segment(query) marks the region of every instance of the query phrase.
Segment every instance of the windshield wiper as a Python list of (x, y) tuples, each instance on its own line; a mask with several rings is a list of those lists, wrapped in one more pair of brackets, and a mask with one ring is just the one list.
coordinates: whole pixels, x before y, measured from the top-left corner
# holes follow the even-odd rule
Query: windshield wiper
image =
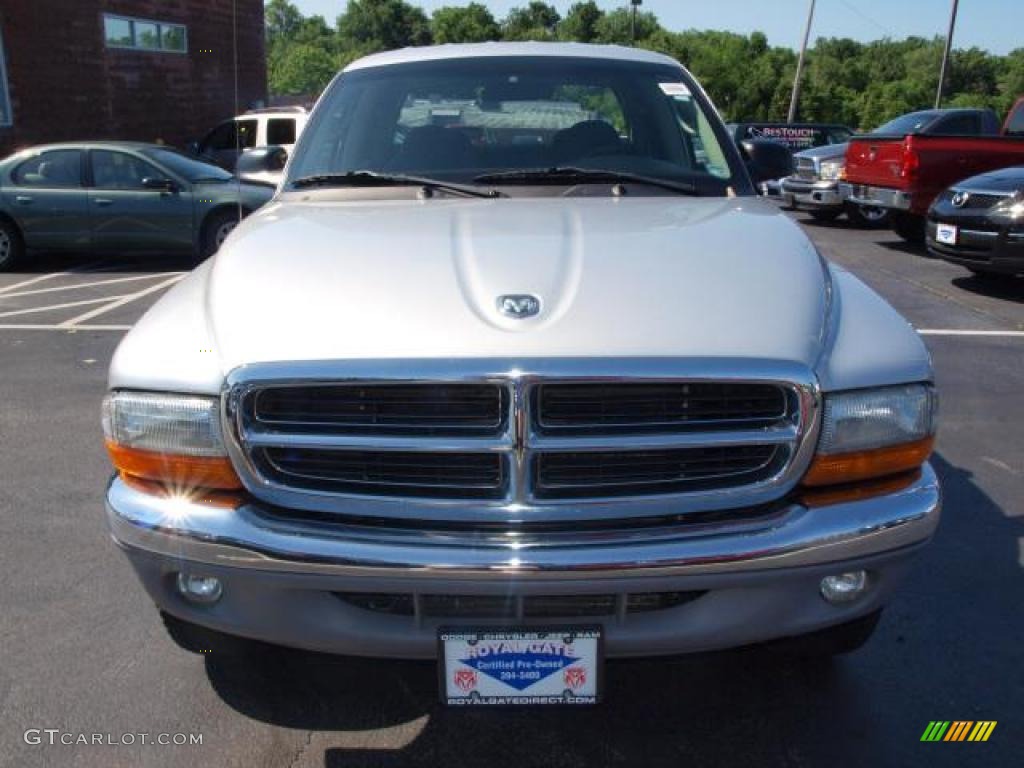
[(419, 186), (428, 190), (438, 190), (471, 197), (492, 198), (502, 196), (497, 190), (485, 190), (472, 186), (411, 175), (382, 173), (368, 170), (360, 170), (341, 173), (313, 175), (297, 179), (290, 184), (295, 189), (323, 186)]
[(473, 180), (478, 183), (500, 183), (504, 182), (521, 183), (566, 183), (627, 182), (659, 187), (686, 195), (700, 195), (700, 191), (695, 185), (685, 182), (672, 181), (631, 172), (571, 166), (557, 166), (548, 168), (521, 169), (489, 173), (477, 176)]

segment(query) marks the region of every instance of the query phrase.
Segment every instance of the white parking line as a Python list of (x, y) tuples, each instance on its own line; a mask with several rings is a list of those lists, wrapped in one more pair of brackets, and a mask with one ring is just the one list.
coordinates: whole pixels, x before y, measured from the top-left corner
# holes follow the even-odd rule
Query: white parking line
[(44, 274), (24, 281), (0, 288), (0, 295), (5, 295), (14, 290), (41, 282), (59, 277), (75, 274), (86, 274), (95, 271), (91, 268), (105, 264), (108, 260), (98, 260), (71, 270)]
[(72, 328), (83, 322), (111, 311), (145, 296), (156, 292), (172, 285), (183, 279), (184, 275), (178, 274), (167, 280), (132, 294), (121, 297), (109, 297), (115, 300), (104, 306), (72, 318), (58, 325), (62, 328)]
[(977, 330), (937, 329), (918, 329), (918, 334), (926, 336), (948, 336), (979, 337), (995, 337), (1018, 338), (1024, 337), (1024, 331)]
[(113, 299), (122, 298), (120, 297), (106, 297), (70, 302), (62, 304), (28, 308), (4, 312), (0, 313), (0, 318), (5, 317), (9, 317), (27, 314), (58, 310), (72, 307), (109, 302)]
[(158, 273), (117, 278), (63, 286), (59, 286), (11, 293), (3, 293), (3, 299), (72, 290), (116, 284), (126, 282), (154, 279), (171, 275), (180, 276), (187, 273), (181, 272), (162, 272)]

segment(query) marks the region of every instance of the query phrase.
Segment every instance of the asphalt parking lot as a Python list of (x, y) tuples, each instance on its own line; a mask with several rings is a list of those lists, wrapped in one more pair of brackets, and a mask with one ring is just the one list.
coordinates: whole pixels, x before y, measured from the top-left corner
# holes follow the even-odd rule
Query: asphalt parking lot
[[(1024, 407), (1024, 281), (982, 280), (906, 245), (889, 232), (820, 225), (795, 215), (826, 255), (856, 273), (893, 303), (921, 331), (936, 360), (943, 419), (934, 463), (945, 485), (946, 507), (939, 533), (865, 649), (833, 663), (808, 663), (759, 649), (654, 662), (617, 662), (609, 664), (605, 704), (589, 710), (449, 711), (436, 705), (436, 672), (431, 664), (356, 660), (252, 646), (238, 657), (193, 656), (177, 649), (165, 635), (155, 611), (106, 533), (100, 494), (110, 469), (99, 436), (99, 411), (108, 361), (124, 330), (189, 268), (187, 264), (158, 260), (46, 259), (21, 272), (0, 275), (0, 558), (7, 583), (0, 593), (3, 663), (0, 667), (0, 766), (456, 766), (866, 766), (1017, 765), (1024, 738), (1024, 654)], [(26, 729), (58, 729), (76, 734), (202, 733), (202, 746), (25, 744)], [(929, 720), (998, 720), (987, 743), (920, 743)]]

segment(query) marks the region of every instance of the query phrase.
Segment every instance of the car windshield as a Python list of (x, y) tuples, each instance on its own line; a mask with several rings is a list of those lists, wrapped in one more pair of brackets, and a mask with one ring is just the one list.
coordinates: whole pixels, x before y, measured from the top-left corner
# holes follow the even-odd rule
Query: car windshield
[(935, 119), (937, 113), (932, 111), (923, 111), (903, 115), (892, 120), (875, 129), (872, 133), (881, 134), (900, 135), (905, 136), (920, 131)]
[(205, 181), (227, 181), (233, 178), (231, 174), (217, 166), (201, 160), (189, 157), (170, 149), (154, 148), (143, 150), (143, 153), (176, 174), (185, 178), (190, 182)]
[[(483, 57), (421, 62), (358, 69), (344, 74), (329, 90), (299, 142), (289, 170), (289, 184), (332, 176), (338, 186), (346, 185), (342, 175), (357, 172), (416, 176), (470, 184), (524, 186), (532, 182), (570, 185), (605, 182), (615, 173), (677, 183), (705, 195), (725, 195), (736, 182), (739, 161), (718, 118), (681, 68), (667, 65), (574, 58), (526, 57)], [(566, 169), (611, 172), (605, 177), (565, 173)], [(643, 188), (664, 193), (667, 188), (650, 184)], [(546, 170), (562, 170), (543, 180)]]

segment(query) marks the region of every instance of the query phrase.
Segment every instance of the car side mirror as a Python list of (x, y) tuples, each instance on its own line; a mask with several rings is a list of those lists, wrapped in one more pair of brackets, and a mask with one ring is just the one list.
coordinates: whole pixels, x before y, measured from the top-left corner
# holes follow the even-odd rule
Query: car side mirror
[(241, 176), (281, 172), (284, 168), (288, 158), (288, 153), (282, 146), (272, 145), (244, 151), (238, 159), (235, 168), (236, 175)]
[(156, 190), (164, 192), (174, 192), (178, 191), (178, 186), (173, 180), (159, 177), (147, 177), (142, 180), (142, 185), (145, 189)]
[(197, 141), (188, 141), (185, 145), (185, 149), (187, 153), (198, 156), (202, 153), (201, 152), (200, 143)]
[(793, 159), (791, 150), (781, 143), (765, 139), (747, 139), (739, 142), (741, 153), (744, 157), (750, 175), (756, 186), (767, 181), (779, 180), (792, 174), (793, 167)]

